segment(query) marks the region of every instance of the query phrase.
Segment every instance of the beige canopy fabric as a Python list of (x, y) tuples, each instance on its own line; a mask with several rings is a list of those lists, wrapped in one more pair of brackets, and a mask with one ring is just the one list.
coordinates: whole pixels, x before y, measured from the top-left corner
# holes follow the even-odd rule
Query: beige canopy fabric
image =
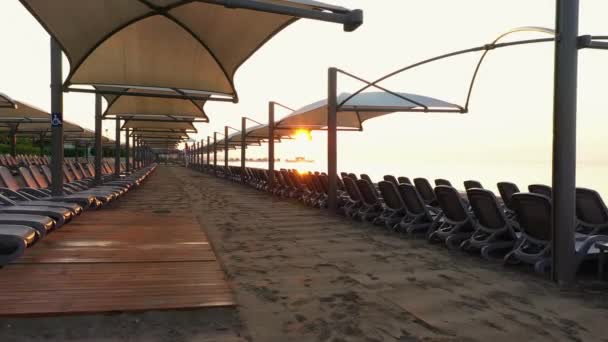
[[(70, 72), (64, 86), (77, 85), (117, 85), (131, 88), (158, 87), (182, 90), (202, 90), (237, 97), (233, 81), (235, 73), (240, 66), (272, 37), (297, 19), (291, 16), (239, 8), (229, 8), (216, 1), (208, 0), (190, 1), (176, 0), (19, 0), (40, 23), (59, 43), (70, 61)], [(261, 2), (320, 11), (347, 11), (343, 8), (307, 0), (257, 0)]]
[(16, 106), (16, 104), (14, 100), (13, 100), (8, 96), (2, 93), (0, 93), (0, 108), (15, 108)]
[(149, 130), (154, 131), (165, 131), (180, 130), (196, 133), (197, 131), (195, 127), (192, 122), (177, 121), (171, 122), (144, 121), (126, 120), (122, 126), (122, 130), (127, 128), (136, 130), (141, 131)]
[[(425, 111), (434, 112), (449, 112), (462, 113), (462, 108), (458, 105), (433, 98), (424, 96), (404, 93), (372, 92), (358, 94), (349, 100), (351, 94), (345, 93), (339, 95), (337, 103), (341, 105), (337, 115), (338, 129), (345, 130), (362, 130), (362, 123), (367, 120), (397, 112)], [(284, 128), (316, 130), (323, 130), (327, 128), (328, 105), (326, 99), (305, 106), (276, 123), (277, 128)]]
[[(171, 121), (180, 120), (196, 120), (200, 122), (210, 122), (204, 110), (205, 101), (192, 99), (183, 99), (164, 97), (158, 97), (158, 95), (171, 95), (175, 93), (170, 90), (149, 90), (150, 94), (156, 96), (140, 96), (116, 95), (106, 94), (104, 96), (108, 102), (108, 106), (103, 117), (129, 117), (133, 120), (137, 120), (137, 118)], [(129, 93), (137, 92), (135, 89), (118, 88), (108, 87), (97, 87), (97, 89), (104, 90), (117, 90)], [(200, 97), (210, 96), (207, 94), (187, 93), (190, 95)]]
[(37, 122), (48, 122), (48, 126), (50, 129), (50, 114), (41, 109), (29, 104), (15, 100), (11, 100), (16, 106), (9, 106), (0, 108), (0, 122), (7, 123)]
[[(0, 107), (0, 132), (9, 132), (13, 131), (18, 134), (23, 135), (50, 135), (51, 129), (51, 118), (50, 114), (41, 109), (27, 103), (15, 100), (10, 100), (16, 105), (12, 107)], [(64, 132), (82, 132), (83, 128), (64, 119), (63, 124)]]

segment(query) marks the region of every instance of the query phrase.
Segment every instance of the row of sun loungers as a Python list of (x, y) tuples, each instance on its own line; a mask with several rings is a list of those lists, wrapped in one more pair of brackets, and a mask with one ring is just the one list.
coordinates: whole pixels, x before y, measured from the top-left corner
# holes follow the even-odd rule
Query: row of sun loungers
[(119, 198), (132, 189), (140, 185), (156, 168), (154, 164), (127, 174), (121, 167), (121, 176), (116, 179), (112, 165), (106, 162), (103, 166), (103, 184), (96, 184), (94, 180), (94, 170), (91, 164), (86, 164), (67, 162), (63, 165), (66, 181), (62, 194), (58, 196), (51, 195), (50, 187), (50, 171), (46, 163), (21, 163), (15, 175), (7, 166), (0, 166), (0, 267), (18, 259), (27, 249), (52, 232), (60, 228), (87, 210), (101, 207)]
[[(551, 256), (551, 210), (551, 187), (538, 184), (529, 185), (528, 192), (522, 192), (514, 183), (502, 182), (497, 184), (500, 197), (483, 187), (480, 182), (472, 180), (464, 182), (464, 192), (457, 189), (446, 179), (436, 179), (434, 188), (427, 179), (387, 176), (376, 184), (365, 174), (359, 175), (342, 173), (338, 180), (340, 212), (351, 219), (368, 222), (396, 232), (426, 238), (430, 243), (446, 245), (449, 249), (457, 249), (480, 255), (484, 259), (495, 261), (499, 260), (506, 264), (531, 264), (538, 273), (549, 271)], [(328, 177), (325, 173), (301, 173), (291, 170), (274, 171), (275, 186), (269, 187), (267, 170), (248, 168), (243, 176), (239, 167), (219, 168), (206, 168), (202, 169), (237, 182), (242, 181), (262, 191), (266, 191), (280, 197), (296, 199), (312, 207), (323, 208), (327, 207)], [(590, 189), (579, 188), (576, 192), (577, 200), (577, 223), (575, 241), (576, 250), (575, 261), (578, 268), (585, 260), (597, 258), (599, 251), (594, 247), (595, 243), (608, 241), (608, 210), (599, 193)]]

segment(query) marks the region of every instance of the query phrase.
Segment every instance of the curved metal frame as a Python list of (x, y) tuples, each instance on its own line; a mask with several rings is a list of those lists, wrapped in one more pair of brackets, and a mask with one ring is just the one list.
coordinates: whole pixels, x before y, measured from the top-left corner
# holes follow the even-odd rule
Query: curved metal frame
[[(477, 64), (472, 78), (470, 83), (466, 101), (464, 106), (460, 106), (463, 113), (468, 112), (472, 91), (480, 69), (482, 64), (490, 50), (506, 47), (555, 41), (555, 36), (551, 38), (544, 38), (521, 40), (503, 43), (498, 42), (508, 35), (521, 32), (537, 32), (555, 35), (553, 30), (546, 28), (529, 26), (512, 29), (500, 35), (490, 43), (484, 45), (448, 53), (420, 61), (397, 70), (379, 78), (375, 81), (369, 82), (361, 78), (344, 71), (338, 69), (339, 72), (367, 84), (349, 96), (344, 100), (338, 104), (338, 112), (350, 100), (364, 91), (372, 87), (379, 89), (416, 104), (416, 102), (401, 95), (379, 86), (379, 83), (402, 73), (408, 70), (433, 62), (453, 57), (470, 53), (484, 51)], [(429, 109), (425, 106), (421, 105), (424, 112)]]

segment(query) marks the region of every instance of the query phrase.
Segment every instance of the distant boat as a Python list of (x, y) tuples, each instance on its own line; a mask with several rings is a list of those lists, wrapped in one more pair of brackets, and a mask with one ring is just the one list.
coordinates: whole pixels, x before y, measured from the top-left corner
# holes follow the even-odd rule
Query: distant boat
[(313, 160), (307, 160), (306, 158), (302, 157), (297, 157), (294, 159), (287, 159), (286, 162), (291, 163), (312, 163), (315, 161)]

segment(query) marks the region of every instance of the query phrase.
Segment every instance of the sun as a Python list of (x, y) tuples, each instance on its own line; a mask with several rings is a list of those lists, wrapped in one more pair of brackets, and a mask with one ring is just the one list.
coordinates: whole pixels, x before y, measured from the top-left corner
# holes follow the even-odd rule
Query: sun
[(301, 142), (311, 141), (312, 139), (312, 137), (310, 131), (302, 129), (298, 130), (297, 130), (294, 136), (296, 141)]

